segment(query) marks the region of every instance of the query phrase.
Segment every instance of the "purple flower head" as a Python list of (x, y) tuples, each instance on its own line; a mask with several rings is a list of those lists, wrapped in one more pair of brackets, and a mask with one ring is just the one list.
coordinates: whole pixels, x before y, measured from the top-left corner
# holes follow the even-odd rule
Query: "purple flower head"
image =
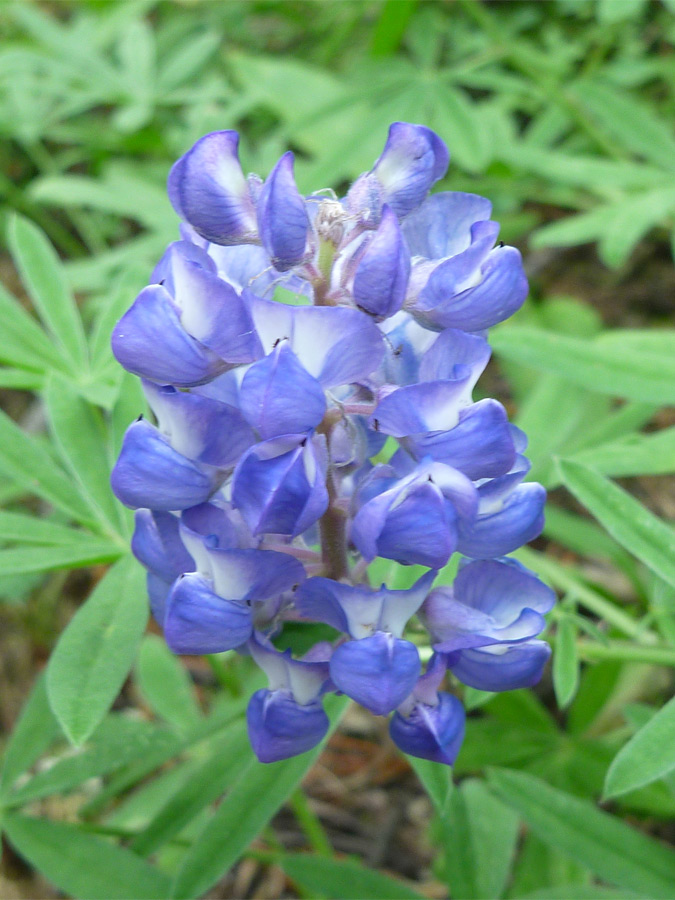
[(173, 165), (168, 180), (168, 190), (169, 198), (178, 215), (191, 225), (197, 233), (210, 242), (227, 245), (250, 242), (257, 239), (255, 208), (248, 181), (242, 172), (238, 157), (239, 135), (234, 131), (222, 131), (209, 134), (202, 138)]
[[(377, 715), (392, 715), (390, 734), (402, 751), (451, 765), (462, 741), (464, 716), (459, 700), (440, 689), (447, 670), (466, 684), (490, 691), (525, 686), (538, 680), (550, 650), (538, 636), (553, 595), (535, 576), (503, 557), (541, 532), (545, 491), (527, 482), (526, 438), (495, 399), (473, 400), (473, 390), (491, 355), (485, 331), (520, 307), (527, 290), (519, 253), (499, 244), (489, 201), (469, 193), (427, 194), (447, 169), (449, 154), (441, 138), (422, 125), (393, 123), (382, 154), (341, 199), (322, 190), (303, 198), (295, 185), (292, 152), (283, 154), (265, 180), (242, 173), (235, 131), (205, 135), (174, 165), (169, 177), (169, 198), (182, 218), (179, 240), (169, 246), (143, 290), (113, 331), (113, 353), (128, 370), (140, 376), (157, 425), (140, 419), (128, 428), (111, 480), (117, 498), (138, 511), (132, 549), (146, 568), (150, 605), (174, 653), (197, 654), (233, 650), (249, 654), (268, 675), (269, 687), (254, 694), (246, 711), (252, 747), (263, 763), (284, 759), (317, 746), (329, 728), (321, 697), (328, 691), (343, 692)], [(408, 590), (372, 589), (364, 573), (376, 556), (430, 569)], [(309, 621), (333, 628), (333, 641), (317, 643), (300, 659), (270, 643), (280, 634), (293, 645), (296, 630)], [(416, 613), (429, 631), (434, 654), (423, 675), (418, 648), (405, 628)], [(446, 575), (430, 594), (433, 580), (457, 550), (467, 558), (453, 582)]]

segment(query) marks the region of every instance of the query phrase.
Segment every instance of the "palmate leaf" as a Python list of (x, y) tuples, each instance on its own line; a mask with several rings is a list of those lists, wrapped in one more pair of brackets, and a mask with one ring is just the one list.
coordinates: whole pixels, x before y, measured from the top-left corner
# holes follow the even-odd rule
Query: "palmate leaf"
[(99, 583), (87, 601), (77, 612), (61, 636), (49, 662), (47, 683), (50, 705), (70, 742), (78, 746), (94, 731), (117, 695), (132, 664), (148, 618), (143, 569), (135, 560), (126, 557), (114, 565)]
[(480, 781), (468, 778), (458, 787), (453, 786), (451, 770), (446, 766), (426, 760), (408, 757), (409, 761), (429, 795), (439, 819), (446, 851), (445, 858), (446, 874), (451, 895), (472, 900), (490, 900), (502, 896), (513, 860), (518, 834), (518, 817), (508, 808)]
[(50, 760), (50, 767), (37, 772), (26, 783), (22, 783), (4, 798), (4, 805), (12, 809), (46, 796), (66, 793), (91, 778), (107, 775), (125, 766), (148, 753), (162, 747), (170, 746), (173, 736), (169, 730), (145, 721), (135, 719), (119, 714), (112, 714), (102, 722), (88, 741), (75, 754), (70, 747), (60, 758), (55, 754)]
[(0, 321), (3, 331), (3, 340), (0, 346), (0, 362), (38, 373), (44, 373), (49, 366), (65, 372), (68, 368), (68, 362), (64, 356), (60, 354), (36, 321), (4, 287), (0, 284)]

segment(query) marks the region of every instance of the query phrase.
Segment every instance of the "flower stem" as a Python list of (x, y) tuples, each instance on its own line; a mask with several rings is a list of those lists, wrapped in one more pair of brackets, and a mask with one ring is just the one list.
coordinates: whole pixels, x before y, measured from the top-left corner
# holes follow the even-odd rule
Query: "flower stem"
[(597, 662), (609, 660), (627, 662), (645, 663), (655, 665), (671, 666), (675, 667), (675, 648), (666, 646), (638, 645), (627, 642), (613, 641), (603, 644), (594, 641), (580, 640), (577, 644), (578, 653), (582, 659), (593, 662)]
[(325, 858), (334, 858), (333, 850), (327, 835), (318, 817), (312, 809), (302, 788), (298, 788), (289, 798), (289, 804), (311, 848), (317, 856)]

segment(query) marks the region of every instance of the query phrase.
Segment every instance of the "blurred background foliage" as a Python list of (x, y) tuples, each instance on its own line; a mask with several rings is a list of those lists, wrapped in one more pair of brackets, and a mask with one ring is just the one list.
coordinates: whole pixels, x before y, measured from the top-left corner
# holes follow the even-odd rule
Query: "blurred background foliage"
[[(0, 273), (9, 290), (0, 291), (2, 413), (0, 417), (0, 606), (3, 653), (1, 716), (5, 733), (68, 619), (94, 584), (100, 585), (52, 656), (47, 690), (40, 679), (6, 748), (0, 803), (11, 845), (53, 884), (72, 896), (108, 896), (112, 878), (122, 896), (199, 896), (244, 853), (264, 884), (234, 868), (217, 897), (259, 890), (258, 896), (416, 896), (412, 889), (331, 857), (330, 843), (416, 881), (426, 895), (462, 897), (615, 898), (672, 895), (675, 869), (662, 841), (674, 839), (675, 707), (670, 697), (675, 659), (675, 516), (675, 334), (673, 323), (675, 215), (675, 0), (447, 0), (344, 0), (340, 2), (163, 0), (21, 0), (0, 4)], [(323, 824), (298, 789), (285, 812), (314, 857), (291, 854), (267, 824), (308, 770), (311, 758), (266, 770), (248, 758), (241, 716), (251, 674), (246, 660), (189, 661), (191, 679), (137, 615), (138, 571), (125, 569), (131, 517), (110, 498), (107, 473), (125, 426), (145, 407), (134, 379), (125, 378), (109, 352), (109, 333), (176, 232), (177, 220), (164, 193), (168, 167), (208, 130), (238, 128), (244, 169), (265, 174), (288, 146), (295, 150), (301, 189), (343, 188), (376, 159), (395, 120), (420, 122), (438, 131), (451, 149), (451, 168), (440, 189), (472, 191), (491, 198), (504, 240), (522, 247), (533, 290), (524, 310), (490, 335), (497, 359), (486, 376), (484, 393), (500, 397), (529, 436), (533, 475), (552, 491), (544, 537), (519, 555), (562, 595), (547, 632), (556, 652), (552, 671), (538, 691), (491, 696), (467, 689), (463, 698), (472, 712), (456, 772), (465, 779), (454, 795), (430, 768), (414, 764), (438, 815), (430, 835), (436, 854), (399, 836), (370, 853), (393, 801), (411, 771), (393, 759), (379, 724), (350, 718), (323, 766), (348, 775), (341, 793), (332, 795), (318, 774), (312, 784), (344, 817), (336, 828), (324, 803)], [(70, 646), (114, 615), (121, 584), (129, 598), (111, 635), (109, 669), (93, 656), (74, 665)], [(416, 573), (386, 563), (376, 575), (404, 588)], [(358, 737), (366, 774), (342, 771)], [(340, 829), (347, 815), (365, 824), (350, 846)], [(370, 810), (354, 799), (384, 783), (388, 789)], [(224, 841), (223, 828), (241, 825), (236, 841)], [(74, 756), (61, 731), (83, 745)], [(70, 863), (56, 847), (75, 847)], [(116, 712), (105, 713), (124, 684)], [(83, 869), (76, 854), (98, 861)], [(140, 645), (133, 677), (124, 680)]]

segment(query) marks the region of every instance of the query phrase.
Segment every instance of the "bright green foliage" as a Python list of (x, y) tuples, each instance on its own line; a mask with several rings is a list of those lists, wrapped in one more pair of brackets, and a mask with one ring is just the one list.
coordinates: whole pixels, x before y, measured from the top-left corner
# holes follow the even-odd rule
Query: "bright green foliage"
[[(164, 188), (169, 164), (207, 130), (238, 128), (245, 170), (265, 171), (289, 145), (297, 151), (298, 184), (342, 188), (376, 159), (391, 120), (421, 121), (444, 136), (452, 153), (451, 173), (439, 188), (491, 195), (506, 242), (528, 238), (535, 280), (540, 254), (595, 241), (602, 265), (635, 274), (645, 252), (675, 247), (675, 89), (675, 6), (671, 0), (552, 0), (548, 3), (423, 3), (383, 0), (309, 4), (304, 0), (179, 4), (144, 0), (51, 4), (5, 2), (0, 22), (0, 216), (4, 241), (18, 276), (0, 289), (0, 387), (25, 392), (20, 423), (0, 412), (0, 599), (29, 621), (31, 591), (52, 609), (64, 570), (112, 564), (56, 642), (46, 673), (39, 677), (4, 748), (0, 785), (0, 819), (8, 842), (57, 888), (72, 897), (201, 897), (260, 839), (259, 859), (279, 865), (304, 897), (416, 897), (416, 887), (344, 858), (285, 852), (267, 840), (269, 822), (297, 788), (318, 753), (265, 767), (253, 760), (245, 734), (245, 697), (262, 684), (246, 658), (218, 658), (212, 668), (226, 687), (193, 686), (193, 670), (146, 631), (147, 609), (142, 574), (127, 553), (132, 515), (113, 500), (107, 482), (125, 427), (147, 408), (136, 379), (125, 375), (110, 353), (109, 334), (177, 228)], [(552, 690), (488, 695), (466, 689), (467, 737), (451, 783), (447, 768), (410, 760), (435, 809), (429, 834), (439, 853), (433, 871), (454, 898), (582, 898), (673, 897), (675, 856), (657, 836), (675, 815), (675, 708), (667, 695), (675, 659), (675, 540), (668, 505), (650, 479), (675, 472), (675, 429), (665, 407), (675, 402), (675, 331), (655, 306), (647, 328), (608, 327), (588, 304), (567, 296), (535, 300), (490, 336), (515, 422), (530, 435), (531, 476), (552, 490), (543, 543), (517, 555), (562, 594), (546, 637), (553, 643)], [(371, 568), (371, 581), (405, 589), (422, 573), (381, 560)], [(77, 812), (67, 824), (40, 812), (39, 801), (63, 795)], [(330, 713), (335, 727), (345, 704), (337, 698)], [(564, 250), (563, 266), (573, 272), (576, 258)], [(123, 708), (109, 711), (125, 682)], [(456, 559), (438, 577), (451, 580)]]

